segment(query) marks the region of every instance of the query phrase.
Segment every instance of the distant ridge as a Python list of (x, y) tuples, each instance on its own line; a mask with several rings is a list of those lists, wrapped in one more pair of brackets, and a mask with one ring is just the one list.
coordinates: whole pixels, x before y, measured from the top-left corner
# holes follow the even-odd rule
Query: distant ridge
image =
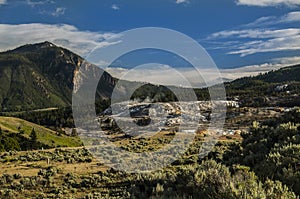
[(243, 77), (228, 83), (225, 83), (227, 94), (230, 98), (234, 98), (238, 97), (240, 101), (243, 104), (247, 106), (300, 106), (300, 65), (295, 65), (282, 68), (278, 70), (272, 71), (252, 77)]
[[(64, 107), (71, 106), (72, 100), (73, 85), (80, 86), (80, 80), (74, 78), (84, 60), (82, 57), (64, 48), (57, 46), (50, 42), (46, 41), (41, 43), (24, 45), (12, 50), (0, 53), (0, 111), (12, 111), (29, 110), (53, 107)], [(275, 87), (284, 83), (289, 83), (291, 92), (294, 96), (292, 100), (296, 103), (298, 90), (300, 81), (300, 65), (295, 65), (266, 73), (253, 77), (245, 77), (229, 82), (229, 79), (224, 80), (228, 99), (234, 99), (238, 96), (242, 102), (247, 101), (247, 105), (251, 104), (246, 99), (252, 102), (254, 98), (264, 98), (263, 101), (267, 101), (271, 95), (278, 97), (278, 93), (274, 92)], [(169, 90), (162, 86), (147, 84), (144, 87), (137, 90), (132, 97), (142, 100), (148, 96), (155, 97), (157, 101), (172, 101), (176, 98)], [(119, 80), (113, 77), (108, 73), (104, 71), (100, 81), (96, 95), (96, 99), (110, 99), (112, 91)], [(206, 88), (201, 89), (195, 89), (198, 99), (201, 100), (209, 99), (209, 94)], [(124, 93), (133, 88), (136, 83), (122, 80), (123, 88)], [(89, 66), (94, 66), (99, 70), (103, 70), (93, 65), (89, 63)], [(289, 101), (291, 96), (285, 96)], [(177, 87), (177, 89), (186, 89)]]

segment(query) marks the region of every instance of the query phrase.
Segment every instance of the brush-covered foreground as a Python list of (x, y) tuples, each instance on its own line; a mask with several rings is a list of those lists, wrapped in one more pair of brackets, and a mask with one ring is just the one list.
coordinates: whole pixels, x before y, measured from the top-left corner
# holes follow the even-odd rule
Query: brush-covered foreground
[[(282, 116), (262, 123), (254, 122), (248, 133), (242, 133), (241, 138), (230, 136), (221, 139), (208, 156), (202, 159), (198, 159), (198, 149), (201, 144), (203, 135), (198, 134), (190, 149), (176, 162), (164, 169), (149, 173), (135, 174), (129, 174), (111, 169), (92, 157), (88, 150), (81, 148), (72, 148), (19, 152), (5, 152), (0, 155), (1, 164), (0, 189), (0, 198), (221, 198), (245, 198), (264, 198), (268, 199), (279, 198), (285, 199), (298, 198), (300, 188), (300, 135), (299, 131), (300, 109), (296, 108)], [(150, 139), (131, 139), (131, 141), (125, 140), (124, 144), (130, 142), (132, 147), (124, 147), (129, 151), (143, 148), (148, 151), (150, 145), (154, 143), (156, 148), (158, 141)], [(159, 139), (168, 142), (166, 135), (162, 135)]]

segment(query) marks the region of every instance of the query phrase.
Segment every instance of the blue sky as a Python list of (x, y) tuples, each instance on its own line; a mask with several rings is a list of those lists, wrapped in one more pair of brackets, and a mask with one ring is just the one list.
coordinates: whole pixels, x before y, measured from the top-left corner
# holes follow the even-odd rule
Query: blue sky
[[(115, 34), (129, 29), (143, 27), (158, 27), (169, 28), (183, 33), (198, 41), (210, 54), (222, 72), (227, 73), (235, 73), (237, 77), (281, 67), (285, 65), (300, 63), (300, 0), (146, 0), (75, 0), (71, 1), (63, 0), (0, 0), (0, 50), (7, 50), (28, 43), (33, 43), (47, 40), (70, 49), (79, 54), (84, 56), (98, 43)], [(223, 76), (230, 78), (237, 78), (232, 75)], [(110, 71), (118, 77), (117, 71)], [(119, 74), (121, 69), (117, 70)]]

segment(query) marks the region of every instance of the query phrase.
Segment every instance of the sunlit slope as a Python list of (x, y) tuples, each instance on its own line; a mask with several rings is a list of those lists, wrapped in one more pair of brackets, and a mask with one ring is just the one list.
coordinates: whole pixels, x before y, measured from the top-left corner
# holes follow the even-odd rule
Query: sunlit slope
[(20, 131), (23, 131), (22, 136), (27, 137), (28, 139), (33, 127), (37, 134), (37, 141), (41, 143), (50, 147), (72, 147), (81, 146), (81, 142), (79, 138), (77, 137), (73, 137), (61, 134), (59, 134), (56, 132), (52, 130), (36, 124), (17, 118), (13, 117), (1, 117), (0, 115), (0, 126), (3, 132), (12, 133), (20, 133)]

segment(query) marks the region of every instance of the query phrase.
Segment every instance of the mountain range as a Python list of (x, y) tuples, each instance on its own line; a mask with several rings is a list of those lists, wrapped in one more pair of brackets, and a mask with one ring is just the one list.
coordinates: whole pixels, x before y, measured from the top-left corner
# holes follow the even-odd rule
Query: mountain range
[[(0, 111), (14, 111), (53, 107), (64, 107), (71, 106), (72, 102), (72, 94), (74, 86), (79, 84), (78, 79), (74, 78), (85, 59), (68, 50), (46, 41), (42, 43), (24, 45), (13, 50), (0, 53)], [(236, 96), (244, 98), (252, 98), (270, 95), (278, 95), (275, 91), (277, 86), (288, 83), (289, 89), (293, 92), (298, 92), (300, 79), (300, 65), (296, 65), (253, 77), (249, 77), (241, 78), (225, 84), (228, 98), (233, 98)], [(133, 98), (142, 98), (147, 96), (156, 97), (158, 101), (171, 100), (175, 99), (171, 92), (164, 87), (156, 85), (147, 84), (133, 94)], [(96, 97), (100, 97), (100, 99), (110, 99), (113, 90), (119, 80), (113, 77), (108, 73), (92, 64), (87, 63), (89, 67), (94, 67), (104, 73), (99, 82)], [(207, 89), (195, 89), (199, 99), (207, 98)], [(127, 85), (130, 89), (134, 82), (122, 81), (123, 85)]]

